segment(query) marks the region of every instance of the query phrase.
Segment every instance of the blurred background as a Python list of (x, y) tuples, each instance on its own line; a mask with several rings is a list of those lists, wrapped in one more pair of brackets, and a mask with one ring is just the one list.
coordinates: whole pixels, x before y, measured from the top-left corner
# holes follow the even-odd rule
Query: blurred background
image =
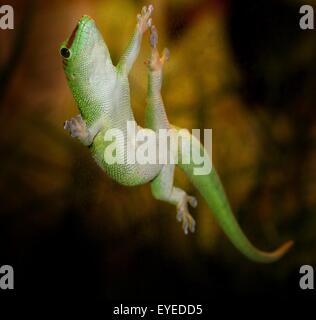
[[(191, 211), (197, 221), (197, 233), (185, 236), (176, 218), (175, 207), (152, 199), (149, 185), (131, 188), (121, 187), (105, 175), (90, 156), (89, 150), (73, 139), (63, 129), (63, 122), (78, 113), (63, 72), (58, 46), (68, 37), (83, 13), (94, 17), (109, 47), (113, 61), (117, 62), (133, 31), (138, 13), (146, 2), (121, 0), (83, 1), (7, 1), (15, 11), (15, 30), (0, 30), (0, 89), (1, 147), (0, 265), (9, 264), (15, 268), (15, 290), (7, 294), (20, 299), (58, 295), (60, 299), (92, 298), (102, 301), (140, 301), (162, 299), (211, 301), (222, 296), (234, 298), (262, 297), (266, 299), (290, 299), (309, 295), (299, 289), (299, 267), (304, 264), (316, 265), (316, 122), (315, 95), (316, 50), (315, 31), (304, 31), (299, 28), (299, 6), (309, 3), (316, 9), (316, 1), (280, 0), (255, 1), (251, 0), (154, 0), (154, 22), (159, 32), (159, 48), (168, 47), (172, 56), (165, 68), (163, 95), (169, 118), (172, 123), (187, 128), (213, 128), (213, 161), (221, 176), (233, 209), (244, 231), (255, 245), (269, 251), (288, 239), (295, 239), (295, 247), (279, 262), (269, 265), (260, 265), (249, 261), (236, 250), (216, 224), (204, 201), (181, 172), (177, 172), (177, 184), (198, 197), (199, 206)], [(138, 123), (143, 124), (147, 80), (145, 62), (150, 52), (147, 33), (140, 55), (131, 73), (130, 80), (133, 107)]]

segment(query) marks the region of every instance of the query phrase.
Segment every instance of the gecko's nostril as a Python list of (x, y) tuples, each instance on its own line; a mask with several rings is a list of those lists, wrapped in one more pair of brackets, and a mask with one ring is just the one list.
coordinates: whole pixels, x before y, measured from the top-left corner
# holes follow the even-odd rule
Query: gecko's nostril
[(60, 53), (62, 57), (67, 59), (69, 58), (71, 54), (69, 49), (65, 47), (64, 47), (60, 49)]

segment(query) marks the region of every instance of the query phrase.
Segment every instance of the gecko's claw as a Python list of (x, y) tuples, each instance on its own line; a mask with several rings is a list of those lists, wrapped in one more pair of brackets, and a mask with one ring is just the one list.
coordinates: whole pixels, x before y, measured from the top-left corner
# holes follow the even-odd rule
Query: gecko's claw
[(178, 205), (177, 210), (177, 215), (176, 217), (179, 222), (182, 222), (182, 226), (185, 234), (188, 234), (188, 231), (194, 232), (196, 223), (194, 219), (189, 212), (187, 205), (188, 201), (192, 207), (193, 205), (191, 204), (197, 205), (197, 202), (195, 198), (190, 196), (186, 196), (186, 198)]
[(151, 27), (152, 23), (152, 19), (150, 18), (152, 14), (153, 10), (153, 6), (149, 4), (148, 9), (145, 5), (142, 9), (141, 12), (142, 13), (137, 15), (137, 25), (140, 32), (143, 33), (149, 28)]

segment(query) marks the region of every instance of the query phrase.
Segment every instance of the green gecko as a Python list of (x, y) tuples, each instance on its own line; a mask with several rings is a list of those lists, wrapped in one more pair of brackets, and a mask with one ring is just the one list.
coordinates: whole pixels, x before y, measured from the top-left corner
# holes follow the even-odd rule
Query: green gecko
[[(116, 163), (111, 164), (106, 160), (105, 150), (108, 145), (104, 138), (107, 129), (118, 128), (123, 132), (124, 138), (116, 143), (126, 144), (127, 133), (126, 122), (135, 120), (131, 107), (128, 75), (139, 53), (143, 34), (150, 29), (151, 56), (148, 62), (148, 82), (147, 105), (145, 111), (145, 127), (157, 134), (159, 129), (166, 129), (175, 128), (168, 121), (160, 91), (162, 83), (162, 71), (164, 63), (168, 60), (169, 53), (166, 48), (160, 57), (157, 48), (158, 37), (156, 28), (152, 24), (151, 16), (153, 11), (153, 6), (143, 7), (141, 14), (137, 16), (136, 27), (128, 46), (116, 66), (113, 65), (107, 46), (93, 19), (88, 16), (83, 16), (69, 38), (62, 44), (60, 51), (63, 61), (64, 71), (70, 88), (80, 111), (79, 115), (65, 122), (64, 128), (70, 132), (71, 136), (79, 139), (82, 144), (89, 147), (95, 160), (108, 175), (122, 185), (133, 186), (150, 183), (153, 196), (158, 199), (177, 206), (177, 219), (181, 222), (185, 233), (194, 232), (195, 222), (188, 209), (188, 204), (195, 208), (197, 204), (196, 199), (174, 185), (174, 173), (175, 165), (171, 163), (163, 164)], [(275, 261), (284, 255), (292, 245), (292, 241), (287, 242), (273, 252), (264, 252), (253, 246), (243, 232), (233, 214), (220, 179), (214, 167), (208, 175), (194, 175), (194, 163), (186, 164), (179, 163), (178, 166), (186, 173), (190, 180), (202, 195), (221, 227), (237, 249), (250, 259), (257, 262), (267, 263)], [(205, 151), (203, 146), (192, 135), (187, 138), (194, 148)], [(178, 149), (179, 157), (183, 156)], [(142, 130), (138, 125), (136, 130)], [(178, 129), (174, 129), (176, 135)]]

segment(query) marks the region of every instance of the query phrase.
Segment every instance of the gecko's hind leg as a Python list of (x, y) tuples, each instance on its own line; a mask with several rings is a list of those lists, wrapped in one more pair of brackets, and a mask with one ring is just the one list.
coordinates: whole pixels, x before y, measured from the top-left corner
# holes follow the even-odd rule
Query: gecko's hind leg
[(93, 139), (91, 136), (89, 129), (87, 127), (86, 122), (82, 119), (81, 115), (77, 115), (69, 120), (66, 120), (64, 124), (64, 129), (68, 131), (70, 133), (72, 137), (77, 138), (79, 139), (81, 143), (87, 146), (91, 144)]
[(193, 207), (197, 207), (197, 201), (195, 197), (187, 195), (187, 193), (183, 190), (174, 186), (174, 165), (165, 165), (162, 169), (158, 176), (152, 181), (151, 186), (152, 193), (155, 198), (176, 205), (177, 209), (177, 221), (182, 222), (182, 226), (185, 234), (189, 231), (194, 232), (196, 223), (190, 213), (188, 207), (188, 203)]

